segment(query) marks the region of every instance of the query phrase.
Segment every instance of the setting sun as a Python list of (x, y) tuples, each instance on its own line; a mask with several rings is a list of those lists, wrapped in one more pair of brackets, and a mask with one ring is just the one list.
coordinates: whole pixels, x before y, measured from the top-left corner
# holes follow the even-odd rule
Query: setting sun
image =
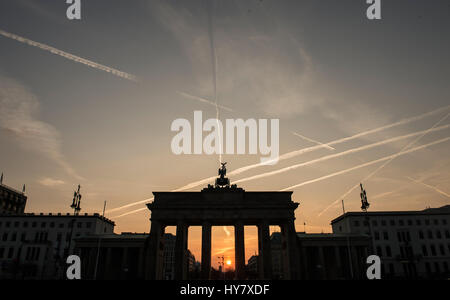
[(230, 266), (232, 262), (230, 261), (232, 260), (228, 260), (227, 259), (226, 264)]

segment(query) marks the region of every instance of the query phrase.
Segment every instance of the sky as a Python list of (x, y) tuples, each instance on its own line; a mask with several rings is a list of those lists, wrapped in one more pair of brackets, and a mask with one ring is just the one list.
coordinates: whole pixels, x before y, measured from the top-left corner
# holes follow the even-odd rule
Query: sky
[[(116, 232), (150, 232), (150, 213), (145, 206), (153, 191), (173, 191), (191, 183), (202, 182), (188, 190), (198, 191), (213, 181), (204, 179), (216, 176), (219, 165), (219, 155), (174, 155), (170, 143), (175, 134), (170, 130), (173, 120), (183, 118), (193, 121), (194, 111), (202, 111), (204, 119), (279, 119), (280, 162), (271, 166), (256, 166), (244, 172), (231, 172), (259, 163), (260, 155), (224, 155), (231, 181), (248, 191), (293, 190), (293, 201), (300, 203), (295, 222), (297, 231), (331, 232), (330, 221), (342, 213), (341, 201), (344, 197), (346, 211), (360, 211), (359, 188), (351, 189), (363, 181), (372, 210), (421, 210), (427, 207), (439, 207), (450, 203), (450, 145), (449, 138), (450, 88), (450, 3), (446, 1), (382, 1), (382, 20), (366, 19), (367, 4), (363, 0), (321, 1), (277, 0), (128, 1), (110, 0), (82, 1), (81, 20), (69, 20), (66, 16), (67, 5), (64, 0), (2, 0), (0, 5), (0, 172), (4, 173), (4, 184), (19, 189), (25, 184), (28, 197), (26, 212), (70, 212), (71, 197), (77, 185), (81, 184), (82, 212), (101, 212), (107, 200), (107, 216), (116, 222)], [(233, 227), (213, 229), (213, 264), (221, 254), (233, 260)], [(256, 228), (246, 228), (246, 260), (256, 252)], [(189, 248), (200, 258), (200, 228), (192, 228)]]

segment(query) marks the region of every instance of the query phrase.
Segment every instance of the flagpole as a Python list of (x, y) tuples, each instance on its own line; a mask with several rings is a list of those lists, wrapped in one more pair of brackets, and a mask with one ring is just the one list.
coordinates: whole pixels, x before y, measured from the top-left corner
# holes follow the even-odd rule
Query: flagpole
[[(352, 258), (351, 251), (350, 240), (349, 233), (350, 235), (349, 228), (350, 230), (349, 223), (349, 219), (347, 219), (347, 240), (347, 245), (349, 260), (350, 271), (351, 279), (355, 278), (354, 277), (353, 270)], [(342, 203), (343, 215), (345, 215), (345, 212), (344, 201), (342, 198)]]
[[(101, 234), (104, 232), (101, 232), (98, 239), (97, 255), (96, 260), (94, 275), (94, 280), (98, 279), (97, 278), (97, 273), (99, 258), (100, 253), (101, 239)], [(102, 217), (104, 218), (105, 214), (106, 204), (106, 199), (104, 202), (104, 205)], [(104, 224), (104, 220), (102, 220), (102, 224)]]

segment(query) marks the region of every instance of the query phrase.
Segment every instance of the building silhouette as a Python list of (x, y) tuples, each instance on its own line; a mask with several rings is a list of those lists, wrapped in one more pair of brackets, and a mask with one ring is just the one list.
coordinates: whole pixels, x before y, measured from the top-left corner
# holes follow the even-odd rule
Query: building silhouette
[(364, 234), (371, 237), (372, 253), (380, 256), (382, 264), (382, 273), (384, 278), (448, 278), (450, 274), (449, 268), (450, 264), (450, 205), (437, 208), (430, 208), (419, 211), (388, 211), (366, 212), (348, 212), (331, 221), (333, 232), (338, 233)]
[(27, 196), (26, 196), (24, 191), (19, 191), (8, 186), (3, 184), (3, 175), (2, 173), (0, 183), (0, 214), (12, 213), (13, 214), (20, 214), (24, 213), (25, 208), (27, 200)]
[(63, 275), (66, 264), (66, 259), (69, 254), (73, 253), (74, 243), (71, 243), (71, 238), (108, 233), (113, 233), (115, 223), (97, 214), (85, 214), (76, 216), (68, 214), (35, 214), (31, 213), (15, 214), (7, 214), (0, 214), (0, 278), (7, 279), (42, 279), (59, 278)]

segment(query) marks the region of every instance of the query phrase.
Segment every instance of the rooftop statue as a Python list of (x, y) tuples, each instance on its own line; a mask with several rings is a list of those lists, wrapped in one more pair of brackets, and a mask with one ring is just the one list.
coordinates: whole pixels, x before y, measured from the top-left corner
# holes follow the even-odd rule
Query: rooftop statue
[(228, 163), (224, 162), (226, 163), (221, 163), (222, 167), (218, 169), (218, 174), (220, 177), (216, 179), (215, 186), (218, 187), (228, 187), (230, 186), (230, 182), (228, 178), (224, 177), (226, 176), (226, 164)]

